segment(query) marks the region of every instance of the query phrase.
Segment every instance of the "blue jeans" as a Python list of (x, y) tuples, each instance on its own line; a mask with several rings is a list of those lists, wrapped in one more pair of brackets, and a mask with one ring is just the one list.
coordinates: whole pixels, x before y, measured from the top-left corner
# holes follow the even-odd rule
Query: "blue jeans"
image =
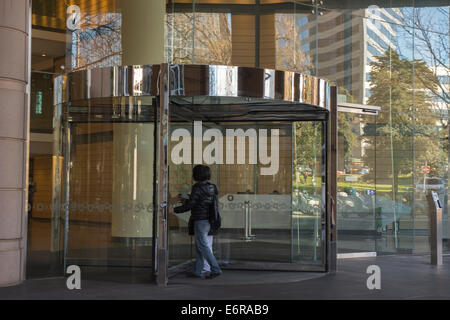
[[(211, 268), (208, 262), (204, 258), (204, 267), (202, 273), (207, 274), (209, 274), (211, 272)], [(213, 236), (208, 236), (207, 239), (208, 243), (208, 247), (212, 250), (213, 240)]]
[(193, 271), (194, 274), (200, 276), (204, 268), (204, 261), (206, 260), (210, 266), (212, 273), (220, 273), (222, 272), (212, 251), (208, 245), (208, 234), (210, 230), (210, 225), (208, 220), (196, 220), (195, 223), (195, 242), (197, 255)]

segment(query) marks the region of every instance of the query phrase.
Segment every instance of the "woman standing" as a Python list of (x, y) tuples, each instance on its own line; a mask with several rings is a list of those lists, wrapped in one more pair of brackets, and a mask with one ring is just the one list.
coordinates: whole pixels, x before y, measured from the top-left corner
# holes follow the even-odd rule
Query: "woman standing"
[(215, 257), (208, 243), (208, 236), (211, 230), (211, 226), (209, 221), (210, 213), (210, 208), (213, 204), (214, 198), (218, 193), (217, 187), (209, 181), (211, 177), (210, 167), (199, 165), (194, 167), (193, 172), (193, 179), (197, 182), (193, 185), (190, 197), (183, 205), (178, 207), (169, 209), (169, 213), (174, 213), (178, 214), (191, 211), (191, 219), (194, 225), (195, 242), (197, 255), (192, 274), (194, 277), (203, 278), (202, 272), (204, 268), (204, 261), (206, 260), (210, 266), (211, 272), (207, 278), (214, 278), (222, 274), (222, 272)]

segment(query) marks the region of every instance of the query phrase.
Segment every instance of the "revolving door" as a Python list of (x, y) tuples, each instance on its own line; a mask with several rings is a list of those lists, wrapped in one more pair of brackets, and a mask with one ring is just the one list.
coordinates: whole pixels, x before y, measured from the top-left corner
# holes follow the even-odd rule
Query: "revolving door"
[(179, 194), (187, 198), (192, 184), (192, 168), (199, 163), (210, 166), (212, 173), (211, 179), (218, 187), (222, 229), (213, 241), (213, 250), (223, 268), (258, 270), (332, 271), (334, 262), (335, 224), (334, 191), (335, 133), (336, 90), (323, 80), (297, 73), (262, 69), (224, 66), (164, 65), (118, 67), (76, 72), (56, 79), (56, 124), (60, 126), (60, 136), (55, 142), (55, 156), (60, 158), (62, 172), (55, 193), (55, 211), (63, 219), (63, 264), (147, 268), (153, 273), (158, 284), (165, 285), (170, 277), (190, 267), (194, 258), (194, 241), (187, 231), (189, 213), (169, 216), (168, 207), (177, 205)]

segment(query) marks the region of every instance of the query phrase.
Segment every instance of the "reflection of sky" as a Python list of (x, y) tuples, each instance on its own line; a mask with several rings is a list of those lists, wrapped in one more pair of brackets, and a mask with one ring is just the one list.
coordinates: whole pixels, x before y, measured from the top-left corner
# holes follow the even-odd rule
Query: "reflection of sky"
[(237, 72), (237, 68), (225, 66), (210, 66), (210, 82), (209, 95), (214, 96), (237, 96), (238, 90)]
[(133, 87), (135, 96), (136, 95), (142, 95), (142, 86), (144, 81), (143, 76), (143, 68), (135, 65), (134, 70)]
[[(385, 35), (389, 37), (389, 32), (385, 30), (388, 22), (390, 27), (394, 30), (396, 36), (391, 39), (401, 56), (410, 60), (414, 58), (418, 59), (422, 59), (430, 64), (429, 58), (421, 55), (422, 51), (417, 48), (421, 45), (416, 38), (414, 44), (412, 35), (414, 31), (417, 33), (419, 30), (414, 30), (414, 17), (419, 16), (422, 25), (429, 31), (432, 44), (436, 46), (447, 45), (446, 51), (448, 52), (449, 41), (444, 41), (443, 45), (440, 37), (449, 35), (449, 22), (450, 6), (446, 7), (429, 7), (421, 8), (405, 7), (394, 10), (393, 8), (382, 8), (383, 10), (368, 10), (369, 16), (376, 17), (377, 20), (367, 19), (375, 24), (380, 31)], [(449, 62), (448, 53), (445, 57), (447, 65)], [(385, 15), (384, 9), (390, 16), (393, 16), (393, 19)], [(396, 10), (400, 10), (401, 14), (397, 14)], [(416, 50), (414, 51), (414, 46)]]
[(304, 17), (300, 17), (297, 21), (298, 27), (301, 27), (307, 24), (308, 22), (308, 16), (302, 16)]
[[(444, 63), (449, 64), (449, 40), (445, 41), (441, 41), (442, 37), (447, 36), (448, 40), (449, 28), (449, 19), (450, 7), (445, 7), (411, 8), (403, 8), (401, 9), (405, 17), (405, 26), (395, 25), (395, 28), (397, 32), (397, 37), (396, 41), (399, 49), (399, 53), (404, 57), (410, 60), (414, 59), (419, 59), (431, 64), (430, 56), (422, 48), (425, 44), (415, 37), (414, 42), (411, 34), (414, 31), (416, 35), (421, 30), (413, 30), (413, 17), (417, 15), (420, 19), (422, 25), (426, 27), (429, 32), (430, 40), (432, 44), (435, 48), (432, 50), (446, 50), (447, 54), (444, 57)], [(447, 47), (442, 48), (443, 45)]]
[[(393, 15), (396, 21), (389, 18), (380, 10), (370, 12), (370, 16), (377, 16), (378, 22), (372, 19), (366, 19), (374, 24), (385, 36), (389, 36), (394, 48), (402, 58), (410, 60), (420, 60), (424, 61), (431, 67), (435, 67), (433, 60), (432, 53), (438, 54), (442, 62), (449, 68), (450, 64), (450, 54), (449, 24), (450, 6), (445, 7), (414, 8), (410, 7), (398, 8), (401, 12), (401, 16), (396, 13), (394, 9), (385, 8), (389, 15)], [(417, 36), (423, 36), (421, 31), (415, 27), (417, 16), (421, 24), (426, 29), (426, 33), (429, 38), (432, 47), (431, 52), (426, 43)], [(382, 55), (369, 42), (367, 48), (372, 55), (377, 56)], [(371, 34), (368, 25), (368, 35), (384, 48), (383, 41), (377, 41), (378, 37)], [(394, 31), (393, 35), (386, 34), (386, 30), (387, 23), (382, 21), (387, 21), (391, 22), (389, 25)], [(443, 66), (438, 64), (437, 67), (441, 68), (438, 72), (440, 75), (448, 73)], [(448, 83), (448, 79), (442, 76), (438, 79), (443, 83)]]
[(228, 28), (231, 35), (232, 33), (232, 17), (231, 13), (228, 13), (227, 18), (228, 24)]

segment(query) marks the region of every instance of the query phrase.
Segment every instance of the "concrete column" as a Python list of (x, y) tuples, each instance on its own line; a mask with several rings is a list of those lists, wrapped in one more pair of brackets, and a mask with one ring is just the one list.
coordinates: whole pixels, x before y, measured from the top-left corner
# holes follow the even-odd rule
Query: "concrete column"
[(0, 287), (20, 284), (25, 279), (25, 267), (27, 228), (26, 204), (27, 200), (28, 170), (29, 112), (29, 97), (30, 35), (31, 0), (0, 0), (0, 140)]
[[(153, 212), (152, 213), (153, 194), (154, 131), (154, 124), (121, 123), (114, 125), (114, 144), (113, 155), (114, 159), (113, 176), (113, 189), (112, 236), (122, 238), (152, 238)], [(166, 7), (166, 0), (117, 0), (117, 6), (122, 15), (122, 65), (136, 65), (159, 64), (164, 62), (164, 31)]]
[(166, 6), (166, 0), (117, 0), (119, 9), (122, 14), (122, 65), (132, 65), (159, 64), (164, 62), (164, 48), (165, 42), (164, 37), (164, 33)]
[(255, 67), (255, 45), (256, 47), (255, 38), (255, 17), (251, 15), (232, 15), (232, 25), (233, 29), (232, 36), (232, 64), (238, 66)]

